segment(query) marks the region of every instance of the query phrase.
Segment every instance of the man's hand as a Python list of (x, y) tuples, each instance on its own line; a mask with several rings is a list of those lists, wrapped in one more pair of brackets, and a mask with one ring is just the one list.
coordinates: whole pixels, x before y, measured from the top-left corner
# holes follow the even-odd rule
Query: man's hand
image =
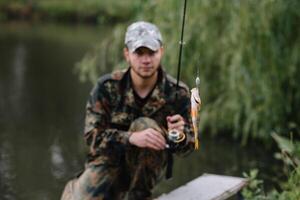
[(162, 134), (154, 129), (150, 128), (149, 128), (142, 131), (134, 132), (130, 135), (129, 140), (130, 143), (136, 146), (143, 148), (148, 148), (156, 150), (161, 150), (165, 149), (166, 145), (166, 141)]
[(184, 128), (185, 122), (182, 116), (178, 114), (170, 116), (167, 116), (167, 120), (168, 130), (176, 129), (177, 130), (180, 132), (183, 132)]

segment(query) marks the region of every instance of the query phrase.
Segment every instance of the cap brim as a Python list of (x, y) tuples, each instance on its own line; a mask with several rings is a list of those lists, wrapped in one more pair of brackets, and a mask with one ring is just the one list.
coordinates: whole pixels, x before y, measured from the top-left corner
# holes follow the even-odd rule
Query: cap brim
[(128, 48), (130, 52), (134, 52), (137, 49), (141, 47), (145, 47), (148, 48), (153, 51), (157, 51), (161, 46), (161, 44), (158, 40), (152, 39), (141, 39), (143, 40), (138, 40), (134, 42), (129, 42), (127, 45)]

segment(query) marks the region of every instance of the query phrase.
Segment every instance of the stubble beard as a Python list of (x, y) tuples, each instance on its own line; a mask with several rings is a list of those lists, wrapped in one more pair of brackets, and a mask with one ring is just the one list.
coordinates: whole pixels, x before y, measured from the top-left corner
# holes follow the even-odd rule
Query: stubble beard
[(158, 70), (158, 68), (150, 73), (144, 74), (142, 73), (144, 72), (139, 72), (139, 70), (137, 70), (133, 67), (131, 67), (131, 71), (132, 69), (133, 71), (136, 75), (142, 79), (147, 80), (152, 78), (155, 77)]

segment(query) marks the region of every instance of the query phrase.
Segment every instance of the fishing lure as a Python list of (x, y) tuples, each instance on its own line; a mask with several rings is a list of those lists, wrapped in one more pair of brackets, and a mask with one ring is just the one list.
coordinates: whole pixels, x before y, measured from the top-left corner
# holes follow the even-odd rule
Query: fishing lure
[(191, 113), (192, 123), (194, 131), (195, 149), (197, 149), (199, 148), (198, 133), (198, 113), (200, 109), (201, 105), (201, 100), (199, 92), (200, 80), (200, 79), (198, 76), (196, 79), (196, 87), (191, 89), (191, 99), (190, 97), (191, 103)]

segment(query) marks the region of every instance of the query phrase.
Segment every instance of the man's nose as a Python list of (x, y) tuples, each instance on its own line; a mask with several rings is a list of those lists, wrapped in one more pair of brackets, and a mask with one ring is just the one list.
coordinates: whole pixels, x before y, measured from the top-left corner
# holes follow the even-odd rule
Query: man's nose
[(142, 62), (145, 63), (149, 63), (151, 60), (151, 56), (148, 54), (143, 54), (142, 58)]

